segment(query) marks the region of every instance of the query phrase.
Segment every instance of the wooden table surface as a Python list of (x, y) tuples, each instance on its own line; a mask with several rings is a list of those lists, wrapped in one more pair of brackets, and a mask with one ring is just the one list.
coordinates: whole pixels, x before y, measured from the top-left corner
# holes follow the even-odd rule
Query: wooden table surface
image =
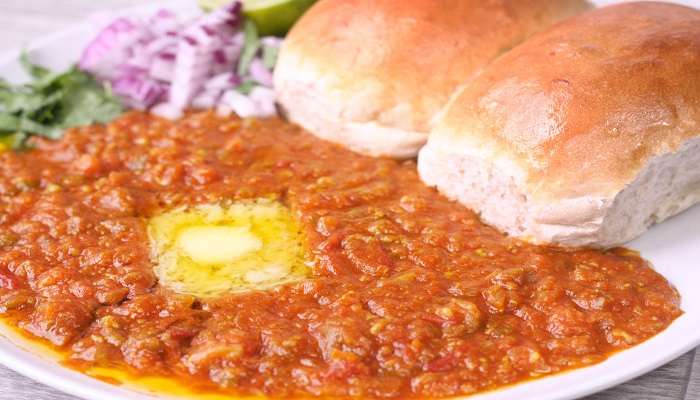
[[(65, 27), (96, 11), (145, 3), (148, 0), (0, 0), (0, 52), (20, 46), (37, 37)], [(586, 400), (700, 400), (700, 357), (696, 357), (696, 350), (647, 375), (622, 385), (587, 398)], [(75, 400), (75, 398), (37, 383), (0, 366), (0, 400)], [(700, 0), (684, 1), (697, 6), (700, 5)]]

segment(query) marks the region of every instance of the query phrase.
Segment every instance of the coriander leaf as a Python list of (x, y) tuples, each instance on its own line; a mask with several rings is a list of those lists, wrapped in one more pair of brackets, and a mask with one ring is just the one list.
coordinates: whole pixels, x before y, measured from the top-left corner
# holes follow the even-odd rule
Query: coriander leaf
[(263, 46), (262, 53), (262, 59), (264, 64), (266, 68), (271, 69), (275, 67), (277, 60), (279, 52), (279, 48), (274, 46)]
[(240, 58), (237, 71), (238, 75), (242, 77), (247, 75), (250, 67), (251, 63), (260, 49), (261, 44), (257, 30), (256, 25), (251, 21), (246, 20), (244, 23), (244, 46)]
[(0, 144), (11, 145), (16, 149), (25, 148), (28, 138), (32, 136), (40, 136), (52, 139), (59, 139), (67, 128), (95, 123), (106, 123), (117, 117), (123, 109), (119, 101), (90, 75), (73, 67), (65, 71), (57, 73), (31, 63), (23, 53), (21, 62), (33, 79), (29, 84), (13, 85), (0, 79)]
[(27, 148), (26, 143), (29, 135), (24, 132), (16, 132), (14, 133), (8, 133), (0, 134), (0, 147), (7, 147), (18, 150)]
[(7, 113), (0, 113), (0, 132), (11, 133), (15, 132), (19, 129), (20, 125), (20, 118), (11, 114)]
[(95, 122), (107, 123), (117, 117), (123, 110), (121, 105), (116, 99), (105, 92), (95, 81), (84, 83), (70, 91), (66, 92), (61, 102), (61, 112), (59, 117), (62, 121), (61, 126), (66, 127), (85, 125)]
[(30, 83), (25, 86), (27, 86), (41, 92), (51, 92), (67, 85), (80, 84), (92, 78), (86, 73), (79, 70), (74, 66), (63, 72), (51, 72), (38, 78), (36, 78)]
[(20, 123), (18, 131), (25, 132), (30, 132), (35, 135), (46, 137), (50, 139), (57, 139), (61, 137), (64, 130), (58, 127), (42, 124), (25, 117), (20, 119)]
[(33, 134), (52, 138), (54, 138), (61, 135), (56, 132), (56, 129), (36, 122), (28, 118), (15, 116), (10, 114), (0, 114), (0, 132), (4, 132), (5, 134), (9, 134), (17, 132), (32, 132)]
[(13, 91), (0, 89), (0, 109), (4, 112), (14, 113), (22, 111), (27, 114), (36, 112), (59, 101), (63, 94), (59, 91), (46, 95), (37, 92), (13, 90)]
[(242, 94), (247, 95), (248, 95), (257, 84), (255, 81), (251, 80), (246, 80), (236, 87), (235, 90)]
[(32, 78), (37, 79), (43, 78), (51, 73), (48, 69), (33, 63), (29, 59), (27, 52), (22, 52), (20, 59), (20, 63), (27, 73), (29, 73)]

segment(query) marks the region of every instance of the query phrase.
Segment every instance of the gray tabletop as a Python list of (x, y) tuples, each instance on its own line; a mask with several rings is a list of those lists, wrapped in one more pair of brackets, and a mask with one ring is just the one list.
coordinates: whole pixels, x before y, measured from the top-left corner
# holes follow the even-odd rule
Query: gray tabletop
[[(0, 0), (0, 25), (2, 29), (0, 36), (0, 51), (20, 46), (30, 40), (42, 35), (62, 28), (98, 10), (142, 4), (148, 0)], [(700, 400), (700, 357), (696, 357), (696, 351), (692, 351), (663, 367), (647, 375), (599, 394), (590, 397), (585, 400)], [(66, 395), (21, 376), (0, 366), (0, 399), (25, 400), (75, 400), (73, 396)], [(692, 4), (698, 0), (685, 1)]]

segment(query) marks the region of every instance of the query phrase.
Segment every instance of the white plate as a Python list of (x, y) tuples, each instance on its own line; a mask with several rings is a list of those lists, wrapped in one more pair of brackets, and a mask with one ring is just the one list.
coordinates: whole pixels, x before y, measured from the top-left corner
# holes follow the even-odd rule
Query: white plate
[[(620, 353), (597, 365), (522, 384), (506, 389), (470, 397), (469, 400), (505, 400), (520, 399), (561, 400), (578, 398), (624, 382), (660, 366), (683, 354), (700, 344), (700, 292), (697, 288), (700, 281), (700, 220), (700, 205), (652, 229), (641, 238), (633, 242), (629, 246), (640, 251), (644, 257), (651, 261), (657, 270), (676, 286), (682, 297), (682, 307), (685, 313), (666, 330), (641, 345)], [(0, 336), (0, 362), (10, 368), (33, 379), (73, 395), (92, 400), (112, 399), (131, 400), (152, 400), (161, 397), (107, 384), (61, 367), (54, 361), (26, 342), (6, 332), (4, 336)], [(95, 27), (85, 23), (47, 37), (29, 46), (31, 59), (52, 68), (64, 68), (76, 61), (85, 43), (95, 34)], [(24, 75), (16, 61), (19, 51), (0, 56), (0, 76), (14, 80), (24, 79)], [(189, 14), (196, 12), (193, 0), (175, 0), (167, 2), (167, 7)], [(147, 6), (124, 10), (122, 14), (142, 14), (151, 12), (164, 4), (152, 3)], [(685, 0), (686, 4), (700, 6), (700, 0)], [(597, 1), (608, 4), (614, 2), (609, 0)]]

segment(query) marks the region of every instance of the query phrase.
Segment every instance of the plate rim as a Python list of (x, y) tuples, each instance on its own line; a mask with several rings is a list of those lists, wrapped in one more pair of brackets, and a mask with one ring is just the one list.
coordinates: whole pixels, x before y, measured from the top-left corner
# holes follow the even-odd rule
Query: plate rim
[[(456, 397), (455, 399), (484, 400), (502, 400), (531, 394), (536, 391), (538, 400), (570, 400), (593, 394), (636, 378), (669, 362), (700, 345), (700, 311), (691, 315), (685, 313), (663, 331), (643, 343), (613, 355), (601, 363), (517, 384), (511, 386), (469, 396)], [(88, 400), (108, 398), (119, 398), (131, 400), (154, 400), (173, 399), (172, 395), (149, 393), (136, 387), (112, 385), (60, 365), (54, 357), (45, 355), (31, 340), (22, 337), (0, 324), (0, 364), (22, 375), (65, 393)], [(25, 50), (31, 54), (39, 52), (51, 45), (93, 28), (90, 22), (84, 21), (41, 37), (28, 43)], [(163, 7), (179, 10), (189, 7), (193, 0), (173, 0), (155, 2), (114, 10), (111, 15), (139, 15)], [(672, 341), (663, 346), (671, 350), (662, 352), (651, 352), (654, 356), (642, 364), (629, 368), (615, 368), (633, 355), (651, 354), (649, 348), (656, 348), (663, 343), (692, 329), (699, 333), (690, 340)], [(17, 58), (21, 53), (21, 49), (13, 49), (0, 53), (0, 68), (16, 62)], [(700, 205), (696, 205), (693, 210), (682, 213), (700, 216)], [(570, 380), (575, 382), (585, 380), (583, 384), (565, 385)], [(231, 399), (239, 398), (232, 395)]]

